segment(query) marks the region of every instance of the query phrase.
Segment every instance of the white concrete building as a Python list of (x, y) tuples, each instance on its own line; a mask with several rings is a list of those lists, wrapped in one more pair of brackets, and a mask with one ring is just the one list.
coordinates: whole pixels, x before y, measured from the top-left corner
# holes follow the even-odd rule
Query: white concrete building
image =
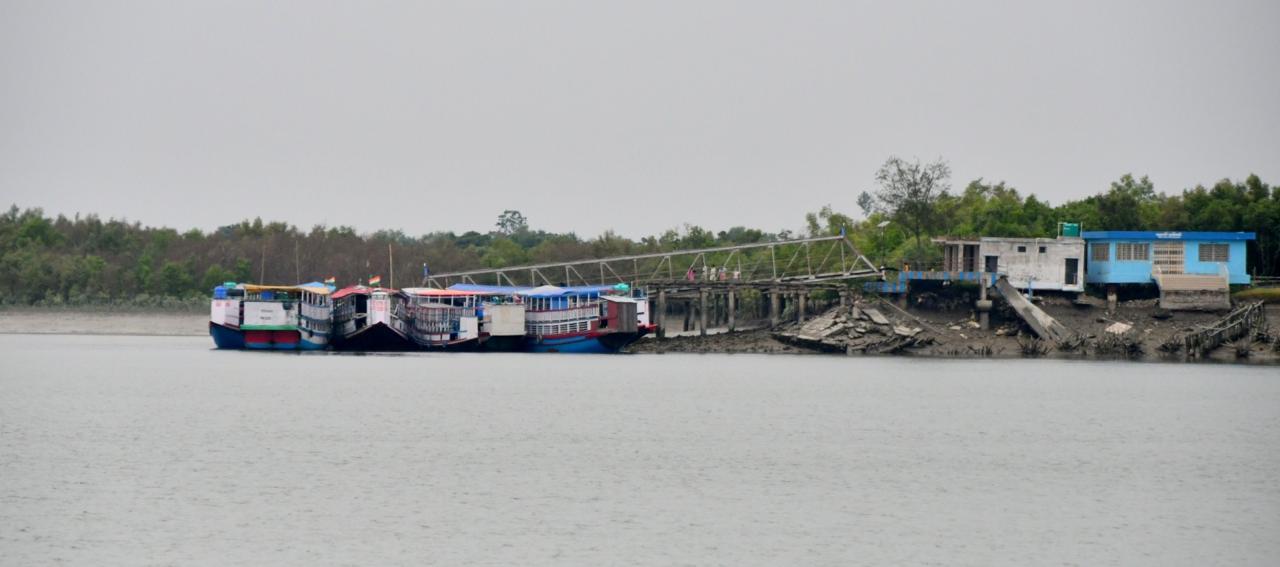
[(944, 247), (944, 271), (993, 272), (1004, 275), (1013, 286), (1022, 290), (1054, 290), (1080, 293), (1084, 291), (1084, 266), (1085, 244), (1083, 239), (1075, 237), (1039, 238), (1017, 238), (983, 237), (976, 240), (934, 239)]

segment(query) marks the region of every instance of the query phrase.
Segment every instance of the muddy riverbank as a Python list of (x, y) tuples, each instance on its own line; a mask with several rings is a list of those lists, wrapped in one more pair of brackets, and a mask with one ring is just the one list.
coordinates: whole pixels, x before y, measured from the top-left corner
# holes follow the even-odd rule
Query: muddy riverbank
[[(877, 299), (863, 300), (844, 310), (835, 309), (816, 315), (803, 325), (788, 323), (777, 328), (702, 337), (695, 335), (664, 339), (647, 338), (628, 348), (631, 353), (816, 353), (862, 355), (895, 355), (938, 358), (1013, 358), (1036, 357), (1177, 361), (1186, 359), (1184, 353), (1168, 352), (1161, 347), (1181, 334), (1213, 324), (1225, 313), (1166, 311), (1157, 307), (1154, 299), (1122, 302), (1109, 312), (1104, 303), (1088, 298), (1075, 302), (1057, 297), (1043, 297), (1039, 302), (1040, 308), (1077, 334), (1079, 343), (1061, 346), (1037, 340), (1029, 328), (1009, 309), (996, 308), (989, 329), (979, 329), (976, 313), (958, 303), (953, 306), (903, 307)], [(1280, 351), (1274, 341), (1280, 334), (1280, 305), (1268, 305), (1266, 328), (1252, 337), (1228, 343), (1206, 354), (1202, 359), (1225, 362), (1280, 364)]]

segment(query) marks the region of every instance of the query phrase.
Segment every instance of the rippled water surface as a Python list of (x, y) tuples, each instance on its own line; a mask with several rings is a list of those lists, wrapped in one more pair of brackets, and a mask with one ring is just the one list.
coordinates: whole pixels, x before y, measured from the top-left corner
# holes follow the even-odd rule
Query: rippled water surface
[(205, 338), (34, 336), (0, 335), (0, 563), (7, 565), (67, 564), (298, 565), (343, 564), (977, 564), (1183, 565), (1280, 563), (1280, 375), (1275, 368), (1047, 361), (940, 361), (802, 356), (649, 355), (615, 356), (442, 354), (387, 356), (308, 355), (213, 351)]

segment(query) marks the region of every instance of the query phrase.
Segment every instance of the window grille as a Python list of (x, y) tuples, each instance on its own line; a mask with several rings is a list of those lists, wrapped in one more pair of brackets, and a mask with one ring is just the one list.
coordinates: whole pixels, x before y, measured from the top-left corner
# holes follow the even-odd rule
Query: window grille
[(1149, 244), (1145, 243), (1117, 243), (1117, 261), (1145, 261), (1149, 259)]
[(1209, 244), (1203, 243), (1199, 245), (1199, 261), (1204, 262), (1220, 262), (1224, 263), (1229, 261), (1229, 244)]
[(1091, 256), (1094, 261), (1110, 261), (1110, 248), (1109, 243), (1094, 243), (1090, 245), (1091, 247)]

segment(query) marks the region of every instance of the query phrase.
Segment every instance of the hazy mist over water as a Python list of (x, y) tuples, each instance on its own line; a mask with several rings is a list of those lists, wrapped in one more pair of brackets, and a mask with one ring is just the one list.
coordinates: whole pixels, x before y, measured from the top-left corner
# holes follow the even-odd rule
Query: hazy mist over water
[(815, 356), (633, 355), (606, 356), (460, 355), (346, 356), (214, 351), (207, 337), (0, 336), (0, 562), (7, 564), (496, 564), (1008, 564), (1154, 565), (1273, 564), (1280, 555), (1280, 387), (1274, 368), (1048, 361), (943, 361)]

